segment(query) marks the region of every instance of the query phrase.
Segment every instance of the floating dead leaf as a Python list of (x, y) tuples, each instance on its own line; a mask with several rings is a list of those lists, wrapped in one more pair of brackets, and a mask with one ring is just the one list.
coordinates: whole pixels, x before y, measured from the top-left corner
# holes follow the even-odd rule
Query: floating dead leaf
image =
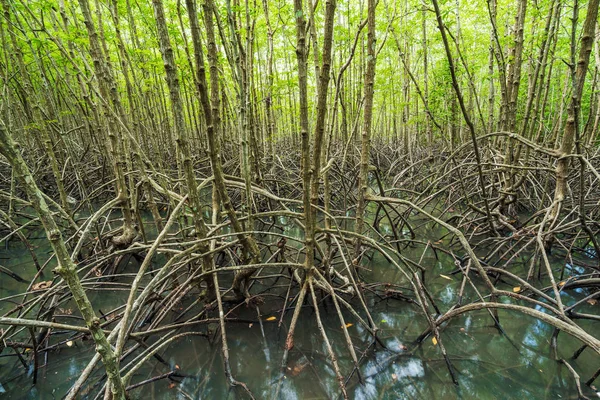
[(437, 339), (435, 338), (437, 337), (433, 337), (432, 340), (433, 345), (436, 346), (438, 343)]
[(441, 277), (448, 280), (452, 280), (452, 278), (446, 275), (442, 274), (440, 274), (440, 278)]
[(587, 303), (591, 305), (595, 305), (597, 304), (597, 300), (595, 299), (591, 299), (587, 300)]
[(66, 344), (68, 347), (72, 347), (74, 343), (72, 342), (74, 341), (70, 341), (70, 340), (66, 342)]
[(513, 288), (513, 292), (517, 293), (521, 292), (521, 287), (519, 286), (517, 286)]
[(562, 281), (558, 283), (558, 286), (562, 287), (563, 286), (567, 283), (564, 281)]
[(274, 316), (273, 316), (266, 318), (265, 322), (266, 321), (275, 321), (277, 318)]
[(171, 389), (175, 388), (176, 384), (177, 383), (171, 382), (168, 386), (169, 389)]
[(391, 378), (392, 376), (392, 380), (397, 380), (397, 375), (394, 373), (392, 373)]
[(351, 327), (352, 325), (353, 327), (353, 323), (346, 323), (345, 326), (347, 328)]
[(43, 281), (37, 283), (32, 286), (32, 290), (42, 290), (51, 287), (52, 283), (52, 281)]

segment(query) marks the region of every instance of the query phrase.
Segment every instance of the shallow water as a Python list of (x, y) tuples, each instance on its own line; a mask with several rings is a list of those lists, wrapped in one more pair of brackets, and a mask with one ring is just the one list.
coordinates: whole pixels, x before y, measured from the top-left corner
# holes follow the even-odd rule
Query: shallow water
[[(360, 368), (363, 384), (357, 382), (356, 373), (347, 385), (353, 399), (564, 399), (577, 398), (574, 380), (568, 370), (553, 360), (549, 344), (553, 329), (544, 323), (518, 314), (500, 311), (500, 320), (508, 338), (495, 329), (487, 312), (481, 311), (455, 318), (442, 330), (442, 339), (457, 373), (459, 386), (453, 384), (439, 349), (428, 337), (419, 347), (411, 343), (428, 324), (416, 305), (396, 300), (381, 300), (375, 296), (367, 296), (369, 309), (380, 329), (380, 337), (388, 349), (379, 346), (365, 354)], [(233, 373), (236, 379), (246, 383), (257, 398), (272, 398), (277, 386), (286, 329), (266, 320), (269, 316), (279, 316), (280, 301), (273, 302), (267, 297), (258, 314), (255, 308), (241, 308), (232, 316), (252, 322), (231, 323), (227, 330)], [(177, 383), (164, 379), (131, 391), (132, 399), (224, 399), (247, 398), (242, 390), (229, 388), (224, 374), (219, 341), (210, 344), (206, 338), (190, 336), (179, 340), (160, 353), (170, 366), (186, 376)], [(10, 399), (61, 399), (92, 356), (91, 343), (76, 340), (71, 347), (61, 346), (59, 350), (47, 352), (41, 363), (46, 365), (39, 370), (37, 385), (32, 385), (30, 353), (22, 353), (27, 370), (10, 349), (5, 349), (0, 360), (0, 397)], [(279, 391), (281, 399), (325, 399), (339, 397), (339, 388), (311, 309), (306, 307), (298, 324), (294, 347), (290, 352), (287, 374)], [(450, 274), (454, 267), (452, 258), (439, 252), (437, 257), (429, 250), (421, 263), (428, 268), (425, 279), (438, 306), (445, 311), (455, 303), (461, 279)], [(321, 313), (327, 334), (344, 372), (352, 368), (340, 322), (330, 301), (326, 301)], [(29, 281), (36, 272), (29, 254), (18, 240), (14, 239), (0, 250), (0, 263)], [(379, 254), (375, 254), (363, 274), (367, 282), (385, 282), (396, 283), (410, 292), (399, 271)], [(106, 312), (123, 303), (127, 291), (89, 291), (94, 307)], [(345, 318), (359, 357), (370, 342), (370, 337), (361, 325), (347, 312)], [(585, 382), (600, 365), (598, 358), (587, 349), (572, 365)], [(168, 367), (157, 362), (139, 371), (132, 379), (133, 384), (170, 371)], [(28, 287), (0, 274), (0, 298), (18, 294)], [(40, 230), (28, 233), (43, 263), (51, 251)], [(580, 345), (578, 341), (562, 334), (559, 338), (560, 355), (568, 359)], [(438, 240), (444, 232), (427, 224), (421, 228), (431, 240)], [(299, 237), (300, 231), (288, 221), (279, 220), (286, 234)], [(419, 260), (423, 247), (403, 249), (403, 256)], [(570, 304), (583, 294), (574, 292), (563, 295), (563, 303)], [(0, 303), (2, 313), (13, 307), (21, 297)], [(68, 335), (52, 335), (51, 343), (67, 340)], [(271, 277), (258, 282), (257, 290), (272, 283)], [(134, 273), (138, 264), (132, 259), (126, 270)], [(596, 306), (586, 305), (581, 311), (597, 313)], [(526, 268), (517, 261), (511, 267), (513, 272)], [(563, 261), (554, 258), (554, 266), (559, 269)], [(593, 326), (582, 322), (583, 327), (593, 333)], [(584, 386), (587, 396), (597, 395)], [(291, 311), (284, 320), (286, 327), (291, 317)], [(191, 296), (182, 307), (195, 300)], [(208, 326), (212, 333), (217, 326)], [(79, 323), (72, 319), (63, 322)]]

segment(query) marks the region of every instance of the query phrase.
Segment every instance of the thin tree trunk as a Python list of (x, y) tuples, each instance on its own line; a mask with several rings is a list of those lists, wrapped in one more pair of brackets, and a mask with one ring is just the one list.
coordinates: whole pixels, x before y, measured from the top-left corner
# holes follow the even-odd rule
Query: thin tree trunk
[(270, 21), (268, 0), (263, 0), (263, 6), (266, 24), (267, 26), (267, 41), (268, 45), (267, 52), (267, 82), (265, 103), (267, 139), (267, 169), (270, 169), (273, 165), (274, 151), (275, 119), (273, 115), (272, 105), (273, 101), (273, 85), (274, 81), (273, 64), (273, 29)]
[(561, 145), (559, 150), (561, 157), (558, 159), (556, 169), (556, 186), (554, 194), (554, 199), (552, 207), (551, 221), (557, 220), (561, 205), (566, 195), (567, 189), (567, 180), (569, 172), (569, 166), (570, 158), (564, 157), (572, 153), (578, 130), (578, 120), (583, 89), (588, 68), (590, 55), (592, 50), (594, 39), (596, 23), (598, 12), (599, 0), (590, 0), (588, 3), (586, 19), (584, 23), (578, 60), (576, 66), (572, 93), (567, 113), (567, 122), (565, 127)]
[[(318, 70), (319, 74), (317, 105), (311, 172), (311, 178), (310, 199), (311, 204), (310, 211), (311, 215), (310, 222), (306, 227), (307, 239), (312, 241), (311, 248), (315, 246), (314, 238), (316, 227), (316, 211), (319, 204), (319, 191), (321, 171), (321, 162), (324, 151), (323, 141), (325, 128), (325, 119), (327, 111), (327, 101), (331, 67), (332, 51), (333, 27), (334, 17), (336, 4), (334, 0), (326, 0), (325, 5), (325, 14), (322, 57), (322, 64)], [(307, 255), (307, 258), (312, 255)]]
[(294, 0), (294, 9), (296, 24), (296, 55), (298, 67), (298, 76), (299, 96), (300, 114), (299, 118), (300, 122), (301, 150), (301, 165), (303, 189), (303, 199), (305, 230), (305, 240), (306, 252), (305, 265), (308, 270), (313, 266), (314, 252), (314, 245), (311, 228), (312, 224), (311, 199), (310, 190), (311, 186), (310, 157), (310, 143), (308, 117), (307, 71), (306, 21), (304, 9), (302, 0)]
[[(218, 82), (218, 57), (213, 24), (214, 4), (212, 0), (206, 0), (203, 5), (208, 47), (208, 55), (211, 73), (211, 96), (209, 100), (205, 71), (204, 52), (200, 38), (200, 30), (197, 18), (196, 6), (194, 0), (186, 0), (190, 23), (195, 56), (198, 91), (204, 114), (211, 166), (215, 180), (215, 186), (223, 206), (230, 220), (234, 231), (238, 233), (238, 238), (248, 256), (246, 262), (256, 264), (260, 262), (260, 251), (254, 239), (250, 236), (242, 233), (244, 230), (238, 218), (226, 188), (221, 159), (221, 152), (213, 115), (214, 106), (211, 108), (211, 102), (218, 98), (219, 87)], [(255, 269), (244, 269), (236, 274), (233, 284), (233, 289), (238, 299), (249, 298), (248, 287), (248, 281)]]
[(481, 188), (481, 192), (484, 204), (484, 209), (491, 232), (495, 232), (495, 230), (487, 196), (487, 191), (481, 164), (481, 158), (476, 136), (475, 128), (469, 116), (465, 106), (463, 97), (458, 82), (456, 75), (455, 66), (448, 42), (444, 25), (442, 20), (441, 13), (437, 0), (432, 0), (434, 7), (439, 30), (441, 34), (447, 58), (452, 79), (452, 84), (465, 121), (469, 129), (476, 159), (479, 182)]
[[(113, 238), (113, 242), (119, 247), (127, 246), (133, 239), (135, 235), (135, 230), (130, 205), (128, 188), (125, 178), (124, 165), (126, 165), (125, 159), (122, 153), (122, 141), (119, 128), (113, 113), (109, 108), (109, 101), (112, 101), (114, 106), (119, 108), (118, 95), (110, 68), (106, 63), (102, 55), (102, 51), (98, 37), (92, 18), (88, 0), (79, 0), (79, 4), (84, 18), (84, 23), (87, 29), (90, 46), (90, 53), (92, 57), (94, 65), (94, 69), (99, 82), (100, 93), (104, 102), (103, 110), (108, 123), (109, 150), (112, 155), (113, 168), (115, 172), (117, 196), (122, 205), (122, 210), (124, 218), (123, 229), (121, 236)], [(117, 115), (122, 115), (122, 113), (117, 111)]]
[[(162, 0), (153, 0), (153, 4), (159, 42), (163, 59), (167, 82), (169, 89), (171, 105), (177, 134), (177, 144), (182, 161), (182, 165), (189, 198), (189, 204), (192, 214), (196, 237), (199, 239), (205, 239), (209, 230), (203, 220), (201, 208), (201, 204), (191, 158), (187, 132), (183, 114), (183, 107), (181, 99), (178, 74), (168, 33)], [(212, 256), (208, 255), (202, 258), (202, 263), (203, 271), (207, 272), (212, 269)], [(210, 277), (206, 281), (208, 285), (209, 298), (213, 298), (214, 294)], [(201, 248), (201, 253), (206, 253), (209, 247), (207, 242)]]
[[(368, 0), (367, 7), (367, 26), (368, 30), (367, 39), (367, 66), (364, 77), (364, 115), (361, 140), (361, 147), (360, 168), (358, 184), (358, 202), (357, 206), (355, 232), (361, 235), (364, 228), (364, 216), (366, 208), (366, 200), (369, 185), (368, 180), (372, 116), (373, 110), (373, 101), (376, 55), (375, 42), (376, 44), (375, 18), (376, 0)], [(360, 257), (362, 241), (358, 237), (355, 242), (354, 255), (355, 258)]]
[(118, 360), (100, 325), (100, 321), (96, 315), (77, 274), (77, 266), (70, 257), (61, 233), (60, 229), (54, 220), (52, 213), (20, 153), (16, 148), (16, 144), (5, 129), (4, 125), (0, 122), (0, 152), (8, 159), (24, 189), (31, 204), (38, 214), (56, 256), (59, 265), (53, 270), (64, 279), (72, 294), (75, 302), (91, 334), (104, 365), (110, 384), (113, 397), (120, 400), (125, 398), (125, 389), (120, 376)]

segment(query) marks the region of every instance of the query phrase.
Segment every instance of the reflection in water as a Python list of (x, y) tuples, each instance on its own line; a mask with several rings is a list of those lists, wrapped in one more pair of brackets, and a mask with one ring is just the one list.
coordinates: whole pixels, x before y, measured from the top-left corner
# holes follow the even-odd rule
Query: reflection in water
[(395, 375), (398, 379), (408, 377), (420, 377), (424, 376), (424, 371), (423, 364), (422, 360), (415, 359), (411, 359), (404, 365), (394, 364), (393, 370)]
[[(531, 318), (499, 311), (500, 321), (509, 339), (497, 332), (485, 310), (459, 316), (441, 330), (444, 344), (457, 371), (460, 387), (453, 385), (439, 349), (428, 339), (416, 347), (412, 342), (428, 324), (414, 304), (370, 297), (368, 306), (381, 330), (379, 336), (387, 348), (371, 348), (361, 361), (362, 386), (355, 374), (347, 384), (353, 399), (511, 399), (516, 398), (539, 399), (574, 398), (575, 391), (573, 379), (567, 370), (552, 359), (549, 343), (553, 328)], [(139, 382), (175, 368), (185, 376), (179, 382), (162, 380), (131, 391), (132, 397), (142, 399), (246, 399), (244, 392), (229, 387), (224, 375), (219, 340), (210, 343), (206, 338), (189, 336), (173, 344), (160, 353), (171, 367), (151, 363), (136, 373), (131, 383)], [(246, 383), (258, 398), (267, 399), (273, 396), (280, 374), (280, 366), (286, 331), (291, 315), (286, 316), (281, 330), (275, 322), (257, 322), (256, 309), (241, 307), (233, 316), (256, 322), (230, 324), (228, 334), (233, 372), (237, 379)], [(46, 354), (47, 365), (40, 370), (36, 387), (32, 387), (30, 374), (13, 355), (0, 358), (0, 393), (3, 399), (49, 399), (62, 398), (94, 353), (90, 342), (77, 340), (71, 348), (63, 346)], [(322, 338), (318, 335), (312, 311), (307, 307), (301, 314), (285, 377), (279, 391), (281, 399), (318, 399), (337, 398), (339, 390)], [(454, 259), (442, 253), (435, 255), (427, 253), (422, 264), (430, 267), (426, 274), (427, 284), (439, 306), (445, 310), (456, 303), (461, 278), (450, 274), (454, 268)], [(324, 324), (343, 371), (352, 369), (340, 323), (331, 303), (326, 302), (322, 314)], [(36, 273), (27, 253), (19, 242), (12, 241), (8, 249), (0, 250), (0, 256), (7, 268), (19, 271), (28, 280)], [(385, 281), (409, 288), (401, 274), (379, 254), (375, 254), (364, 277), (369, 282)], [(347, 312), (345, 321), (353, 324), (348, 329), (356, 348), (366, 349), (370, 342), (369, 333)], [(124, 294), (89, 292), (96, 308), (110, 310), (122, 303)], [(584, 377), (590, 376), (598, 365), (598, 359), (586, 350), (572, 365)], [(21, 293), (27, 286), (5, 278), (0, 280), (0, 297)], [(562, 334), (558, 337), (566, 358), (580, 346), (578, 342)], [(301, 233), (286, 217), (279, 220), (287, 234), (300, 237)], [(423, 251), (421, 247), (403, 249), (403, 256), (419, 260)], [(279, 305), (261, 305), (261, 315), (277, 315)], [(563, 301), (568, 305), (581, 297), (575, 291), (564, 293)], [(444, 232), (426, 225), (423, 229), (436, 241)], [(50, 250), (44, 241), (32, 239), (41, 255)], [(68, 339), (65, 335), (54, 335), (51, 344)], [(211, 334), (217, 331), (217, 325), (203, 327)], [(137, 264), (131, 260), (128, 272), (135, 272)], [(391, 233), (389, 226), (382, 225), (382, 234)], [(469, 290), (463, 303), (476, 296)], [(194, 301), (193, 295), (181, 306), (186, 307)], [(4, 311), (15, 305), (4, 303), (0, 307)], [(528, 266), (514, 264), (515, 272)]]

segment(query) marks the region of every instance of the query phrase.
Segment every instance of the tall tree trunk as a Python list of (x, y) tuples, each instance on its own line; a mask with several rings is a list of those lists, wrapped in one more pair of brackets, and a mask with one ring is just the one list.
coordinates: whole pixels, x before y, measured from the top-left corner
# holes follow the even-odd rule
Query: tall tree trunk
[[(201, 204), (191, 158), (189, 143), (183, 113), (183, 107), (181, 99), (178, 73), (174, 58), (167, 27), (162, 0), (153, 0), (153, 4), (158, 36), (170, 95), (171, 106), (177, 135), (177, 144), (182, 161), (183, 170), (189, 198), (189, 203), (192, 214), (196, 237), (201, 240), (207, 237), (208, 229), (203, 220), (201, 208)], [(212, 269), (212, 256), (208, 255), (202, 258), (202, 266), (204, 273)], [(209, 298), (213, 297), (213, 289), (211, 279), (206, 279)], [(206, 253), (209, 247), (207, 242), (201, 248), (201, 253)]]
[[(113, 242), (119, 247), (127, 246), (133, 239), (135, 235), (135, 230), (130, 205), (129, 194), (125, 176), (124, 166), (126, 166), (125, 158), (122, 153), (122, 144), (121, 133), (116, 118), (124, 114), (119, 111), (120, 105), (116, 85), (110, 68), (103, 56), (99, 38), (93, 22), (88, 0), (78, 0), (84, 19), (84, 23), (87, 30), (90, 46), (90, 51), (93, 61), (95, 73), (97, 77), (102, 98), (104, 114), (108, 122), (109, 150), (112, 156), (113, 168), (115, 172), (117, 197), (121, 201), (124, 220), (122, 233), (118, 238), (113, 238)], [(116, 110), (109, 109), (111, 100)]]
[(273, 166), (274, 150), (275, 122), (272, 109), (273, 97), (273, 92), (272, 94), (274, 80), (273, 65), (273, 29), (270, 21), (268, 0), (263, 0), (263, 6), (266, 24), (267, 26), (267, 41), (268, 45), (267, 52), (267, 82), (265, 104), (267, 139), (267, 169), (269, 169)]
[[(19, 46), (13, 27), (10, 27), (8, 30), (13, 50), (17, 63), (21, 80), (23, 86), (21, 100), (23, 104), (28, 124), (33, 130), (35, 135), (40, 138), (48, 157), (56, 186), (61, 200), (61, 205), (66, 212), (70, 214), (70, 208), (66, 192), (60, 171), (57, 158), (54, 149), (54, 145), (45, 125), (43, 116), (40, 115), (41, 105), (38, 101), (37, 96), (33, 93), (32, 88), (31, 78), (28, 72), (23, 58), (23, 54)], [(2, 3), (4, 10), (4, 17), (9, 24), (13, 24), (10, 11), (10, 7), (7, 1), (3, 0)]]
[(487, 196), (486, 184), (484, 178), (479, 147), (476, 136), (475, 128), (465, 106), (464, 99), (456, 75), (454, 60), (452, 56), (446, 33), (446, 29), (443, 22), (441, 12), (437, 0), (432, 0), (434, 6), (438, 27), (441, 35), (449, 66), (453, 87), (465, 121), (469, 129), (476, 160), (478, 177), (484, 204), (484, 210), (491, 232), (495, 232), (495, 230)]
[(429, 89), (428, 58), (428, 52), (427, 29), (427, 8), (423, 5), (422, 14), (422, 38), (423, 60), (423, 102), (426, 113), (425, 118), (426, 118), (425, 127), (427, 139), (429, 157), (431, 158), (433, 154), (433, 134), (431, 126), (431, 116), (429, 112)]
[(514, 132), (516, 128), (516, 116), (518, 95), (521, 77), (523, 46), (524, 27), (526, 12), (527, 0), (519, 0), (517, 14), (515, 19), (514, 34), (514, 42), (509, 55), (509, 63), (507, 77), (506, 87), (508, 103), (508, 108), (506, 111), (506, 116), (505, 123), (502, 129), (506, 131)]
[[(364, 77), (364, 115), (361, 139), (361, 146), (360, 167), (358, 183), (358, 202), (357, 206), (355, 232), (362, 235), (364, 227), (364, 216), (366, 209), (366, 200), (369, 184), (368, 180), (372, 116), (373, 110), (373, 101), (376, 55), (375, 9), (377, 4), (376, 0), (368, 0), (367, 7), (367, 26), (368, 30), (367, 39), (367, 66)], [(358, 237), (355, 242), (354, 257), (360, 257), (362, 241)]]
[(559, 150), (561, 157), (558, 159), (556, 169), (556, 186), (554, 194), (554, 199), (552, 207), (551, 220), (557, 220), (561, 205), (566, 195), (567, 189), (567, 180), (569, 172), (569, 166), (570, 158), (564, 157), (572, 153), (576, 138), (578, 134), (578, 124), (582, 94), (594, 40), (595, 30), (598, 13), (599, 0), (590, 0), (588, 3), (586, 19), (584, 23), (579, 54), (576, 66), (572, 92), (570, 101), (567, 112), (567, 121), (565, 127), (561, 145)]
[(302, 0), (294, 0), (294, 11), (296, 23), (296, 54), (298, 69), (298, 77), (299, 97), (300, 113), (299, 117), (300, 123), (301, 149), (301, 165), (303, 189), (303, 199), (305, 230), (305, 236), (306, 256), (305, 263), (307, 270), (313, 266), (314, 256), (314, 243), (311, 234), (312, 219), (310, 190), (311, 186), (310, 157), (310, 144), (308, 114), (307, 73), (306, 19)]
[(327, 111), (327, 101), (331, 67), (332, 51), (333, 27), (334, 17), (336, 4), (334, 0), (326, 0), (325, 5), (325, 14), (322, 57), (322, 63), (318, 70), (319, 72), (318, 91), (314, 140), (311, 170), (311, 187), (310, 191), (311, 203), (310, 213), (312, 214), (309, 220), (312, 225), (305, 227), (309, 233), (307, 236), (313, 241), (312, 245), (317, 246), (314, 242), (314, 238), (316, 227), (316, 211), (319, 204), (319, 191), (321, 171), (321, 162), (324, 151), (323, 141), (325, 128), (325, 119)]
[[(200, 38), (200, 30), (197, 18), (196, 8), (194, 0), (186, 0), (190, 22), (195, 58), (198, 87), (198, 92), (202, 106), (205, 120), (211, 166), (215, 181), (215, 186), (223, 206), (231, 222), (232, 227), (237, 234), (238, 239), (244, 248), (244, 252), (248, 255), (245, 261), (252, 264), (258, 264), (260, 260), (260, 252), (257, 244), (253, 237), (242, 233), (244, 230), (238, 218), (227, 191), (221, 160), (220, 142), (217, 134), (218, 130), (213, 113), (215, 109), (210, 103), (218, 98), (219, 85), (218, 80), (218, 56), (214, 32), (213, 17), (215, 6), (212, 0), (206, 0), (203, 5), (204, 13), (204, 19), (207, 37), (211, 87), (211, 98), (209, 98), (205, 71), (204, 52)], [(238, 299), (249, 297), (248, 284), (250, 276), (254, 273), (255, 269), (244, 269), (236, 274), (233, 284), (233, 289)]]

